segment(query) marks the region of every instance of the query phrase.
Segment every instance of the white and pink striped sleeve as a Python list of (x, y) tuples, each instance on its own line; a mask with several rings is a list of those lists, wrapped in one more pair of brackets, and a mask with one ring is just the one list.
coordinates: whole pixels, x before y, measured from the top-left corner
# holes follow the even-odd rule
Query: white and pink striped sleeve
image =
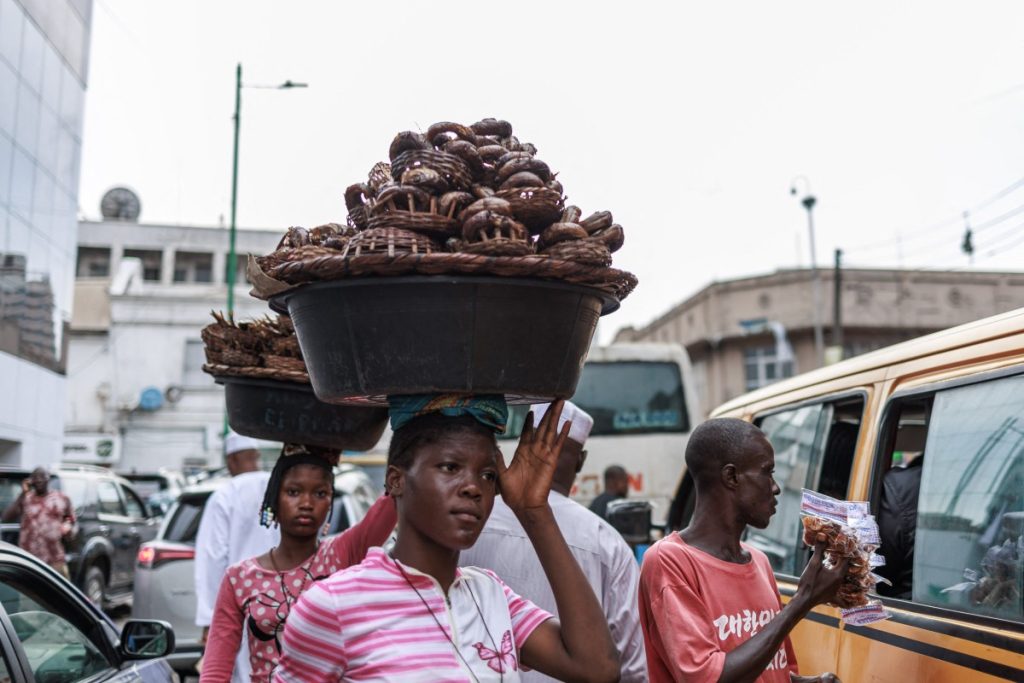
[(275, 683), (337, 683), (345, 672), (347, 661), (335, 604), (335, 596), (321, 584), (315, 584), (306, 590), (292, 608), (288, 617), (282, 637), (282, 654), (273, 679)]

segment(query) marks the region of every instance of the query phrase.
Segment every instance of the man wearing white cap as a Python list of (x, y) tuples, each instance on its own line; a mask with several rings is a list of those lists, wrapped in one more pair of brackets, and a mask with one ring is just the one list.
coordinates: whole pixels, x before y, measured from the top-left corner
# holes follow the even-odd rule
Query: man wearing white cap
[[(621, 682), (646, 681), (646, 663), (637, 599), (639, 568), (633, 553), (617, 531), (605, 521), (568, 497), (574, 481), (586, 458), (585, 443), (593, 426), (593, 418), (567, 400), (560, 418), (559, 431), (567, 420), (572, 424), (555, 472), (549, 497), (549, 502), (561, 532), (601, 604), (621, 659)], [(475, 546), (461, 553), (460, 565), (490, 568), (515, 592), (557, 616), (554, 597), (530, 540), (512, 510), (497, 496), (490, 517)], [(554, 680), (536, 672), (522, 672), (524, 683)], [(549, 407), (545, 405), (533, 406), (533, 420), (536, 425)]]
[[(225, 462), (232, 479), (212, 494), (205, 505), (196, 538), (194, 572), (197, 602), (196, 609), (196, 624), (203, 628), (204, 643), (211, 622), (218, 589), (228, 567), (242, 560), (264, 554), (279, 542), (279, 531), (259, 525), (260, 508), (271, 473), (259, 470), (260, 454), (256, 440), (230, 432), (225, 438)], [(250, 667), (247, 646), (243, 640), (232, 678), (234, 683), (249, 683)]]

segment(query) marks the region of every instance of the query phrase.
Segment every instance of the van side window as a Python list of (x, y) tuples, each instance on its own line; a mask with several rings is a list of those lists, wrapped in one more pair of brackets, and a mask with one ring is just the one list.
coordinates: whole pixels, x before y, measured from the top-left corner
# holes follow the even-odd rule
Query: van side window
[(799, 575), (809, 556), (800, 541), (801, 536), (800, 507), (801, 489), (807, 488), (845, 499), (864, 406), (863, 399), (857, 398), (808, 405), (771, 414), (755, 421), (767, 436), (775, 451), (775, 478), (781, 490), (776, 513), (765, 530), (749, 529), (746, 542), (766, 553), (777, 573), (794, 576)]
[(1024, 446), (1024, 377), (1020, 375), (937, 392), (934, 399), (922, 467), (915, 554), (913, 561), (913, 601), (1024, 622)]
[(878, 583), (877, 590), (880, 595), (909, 600), (912, 596), (914, 555), (923, 455), (926, 447), (934, 397), (930, 395), (894, 399), (887, 407), (884, 446), (876, 466), (883, 474), (872, 499), (879, 501), (877, 515), (882, 543), (881, 552), (887, 563), (875, 571), (889, 583)]

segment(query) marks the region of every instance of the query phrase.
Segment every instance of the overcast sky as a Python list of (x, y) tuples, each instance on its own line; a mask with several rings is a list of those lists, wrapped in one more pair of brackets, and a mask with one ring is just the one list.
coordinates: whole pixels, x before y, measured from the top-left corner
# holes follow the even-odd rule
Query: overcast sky
[(966, 268), (969, 261), (959, 253), (963, 210), (974, 209), (976, 269), (1024, 269), (1024, 2), (804, 2), (628, 3), (330, 2), (95, 0), (80, 196), (83, 216), (98, 218), (100, 196), (110, 186), (125, 184), (141, 195), (143, 222), (216, 225), (229, 215), (234, 68), (242, 61), (245, 84), (272, 85), (288, 79), (310, 83), (309, 90), (243, 90), (238, 225), (279, 228), (345, 220), (342, 191), (386, 155), (393, 134), (444, 120), (470, 123), (487, 115), (508, 119), (520, 139), (533, 142), (563, 182), (570, 200), (585, 211), (609, 209), (626, 229), (626, 243), (615, 264), (639, 274), (641, 286), (601, 328), (605, 339), (624, 324), (642, 325), (711, 281), (809, 264), (806, 214), (789, 190), (795, 176), (806, 175), (819, 202), (815, 210), (818, 264), (830, 265), (834, 248), (846, 249), (850, 265)]

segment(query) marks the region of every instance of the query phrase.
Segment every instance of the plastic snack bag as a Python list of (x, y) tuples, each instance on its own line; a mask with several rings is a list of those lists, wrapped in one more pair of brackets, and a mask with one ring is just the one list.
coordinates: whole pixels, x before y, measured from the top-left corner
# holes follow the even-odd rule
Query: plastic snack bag
[(888, 618), (889, 614), (878, 600), (871, 600), (868, 595), (878, 583), (886, 580), (871, 571), (884, 563), (884, 558), (874, 552), (881, 544), (878, 526), (866, 502), (838, 500), (806, 489), (802, 491), (801, 504), (804, 543), (812, 547), (819, 543), (826, 543), (825, 562), (827, 566), (834, 566), (845, 559), (849, 560), (847, 573), (832, 605), (841, 609), (841, 618), (846, 623), (861, 625)]

